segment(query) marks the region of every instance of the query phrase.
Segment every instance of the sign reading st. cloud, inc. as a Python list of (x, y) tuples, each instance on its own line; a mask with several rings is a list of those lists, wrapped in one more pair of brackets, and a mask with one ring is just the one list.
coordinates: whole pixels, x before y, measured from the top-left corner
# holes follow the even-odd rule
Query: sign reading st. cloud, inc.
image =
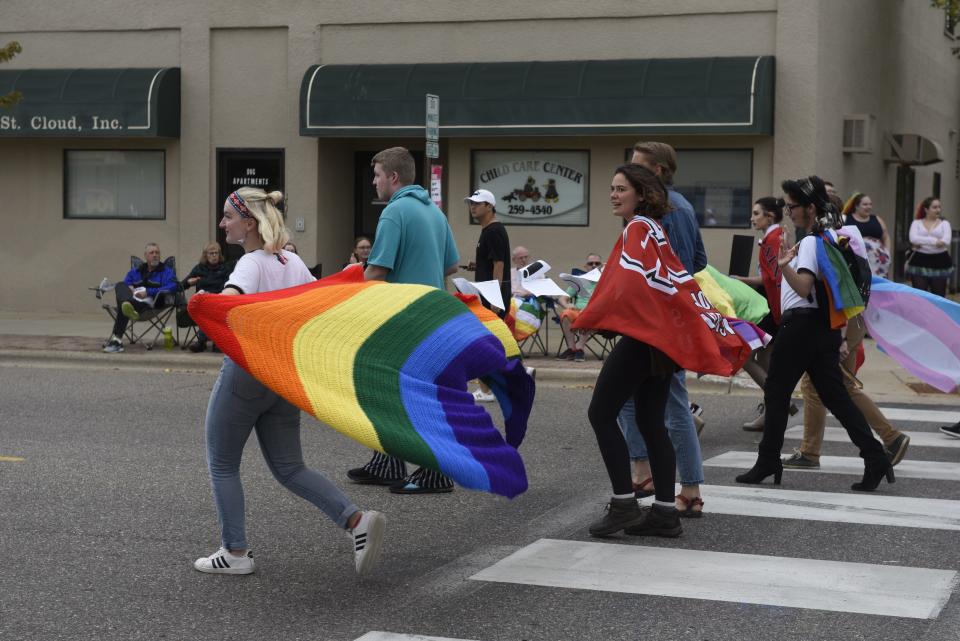
[(585, 226), (589, 224), (588, 207), (589, 151), (474, 150), (472, 158), (472, 189), (482, 188), (491, 191), (497, 199), (497, 216), (503, 222), (511, 224), (528, 224)]

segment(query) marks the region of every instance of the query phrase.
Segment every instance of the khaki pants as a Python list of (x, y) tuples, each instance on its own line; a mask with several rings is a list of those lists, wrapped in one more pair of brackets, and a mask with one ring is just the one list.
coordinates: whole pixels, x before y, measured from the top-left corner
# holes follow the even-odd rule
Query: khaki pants
[[(808, 375), (804, 374), (801, 380), (801, 390), (804, 403), (804, 428), (800, 451), (805, 457), (815, 462), (819, 462), (825, 427), (826, 411)], [(844, 382), (851, 399), (886, 446), (890, 445), (901, 433), (892, 426), (873, 401), (857, 387), (853, 380), (845, 375)], [(848, 323), (846, 336), (849, 352), (846, 358), (841, 361), (842, 367), (852, 374), (856, 369), (856, 354), (866, 332), (862, 317), (858, 315)]]

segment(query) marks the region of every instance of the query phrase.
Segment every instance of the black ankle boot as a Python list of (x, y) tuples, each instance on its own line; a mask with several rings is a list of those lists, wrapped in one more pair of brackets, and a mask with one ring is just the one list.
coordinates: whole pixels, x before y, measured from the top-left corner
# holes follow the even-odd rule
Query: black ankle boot
[(782, 462), (778, 459), (771, 461), (764, 459), (758, 459), (752, 468), (748, 471), (736, 477), (736, 482), (747, 484), (761, 484), (769, 475), (774, 475), (774, 485), (780, 485), (781, 483), (783, 469)]
[(862, 481), (851, 485), (851, 490), (862, 491), (872, 491), (877, 488), (881, 480), (885, 477), (889, 483), (894, 483), (895, 479), (893, 467), (888, 461), (883, 461), (883, 463), (874, 465), (866, 464)]
[(677, 509), (654, 504), (651, 509), (643, 511), (643, 516), (640, 522), (625, 529), (625, 534), (639, 536), (658, 536), (671, 538), (680, 536), (682, 532), (682, 527)]
[(636, 499), (632, 498), (617, 499), (611, 498), (606, 514), (600, 519), (591, 524), (589, 528), (590, 535), (596, 537), (606, 537), (638, 523), (643, 519), (643, 513)]

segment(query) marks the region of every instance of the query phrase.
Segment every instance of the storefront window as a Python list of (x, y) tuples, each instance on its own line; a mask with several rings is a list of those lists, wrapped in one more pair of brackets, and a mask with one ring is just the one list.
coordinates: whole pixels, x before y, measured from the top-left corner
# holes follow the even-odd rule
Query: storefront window
[(472, 156), (472, 188), (490, 190), (497, 199), (497, 217), (504, 224), (570, 226), (587, 226), (589, 222), (588, 200), (589, 170), (589, 151), (474, 150)]
[(703, 150), (677, 149), (678, 170), (674, 178), (674, 188), (688, 199), (693, 206), (701, 227), (731, 227), (742, 228), (749, 227), (752, 202), (752, 150)]
[(165, 183), (164, 150), (67, 150), (65, 154), (64, 195), (64, 218), (165, 219)]

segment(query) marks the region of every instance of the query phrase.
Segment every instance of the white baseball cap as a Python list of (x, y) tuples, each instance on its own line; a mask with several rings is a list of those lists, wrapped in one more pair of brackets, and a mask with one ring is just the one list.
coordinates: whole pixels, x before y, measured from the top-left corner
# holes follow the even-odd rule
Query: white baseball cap
[(494, 196), (490, 191), (483, 189), (478, 189), (469, 196), (464, 198), (464, 202), (468, 202), (479, 203), (484, 202), (488, 203), (492, 206), (496, 207), (496, 200)]

